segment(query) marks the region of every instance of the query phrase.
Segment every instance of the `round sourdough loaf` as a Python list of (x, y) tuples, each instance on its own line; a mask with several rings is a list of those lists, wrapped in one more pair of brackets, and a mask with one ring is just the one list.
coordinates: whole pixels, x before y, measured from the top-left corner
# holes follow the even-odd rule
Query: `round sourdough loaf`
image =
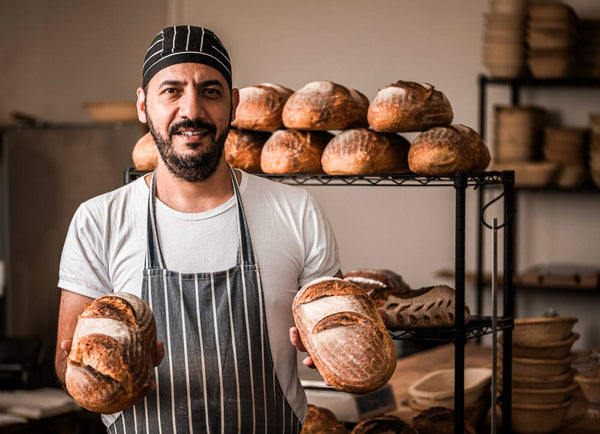
[(328, 384), (339, 390), (352, 393), (366, 393), (376, 390), (387, 382), (393, 373), (396, 365), (396, 355), (395, 346), (373, 302), (364, 291), (352, 283), (339, 278), (325, 277), (313, 281), (302, 287), (293, 300), (292, 307), (294, 319), (302, 341), (320, 373)]
[(261, 152), (266, 140), (270, 137), (269, 133), (237, 129), (231, 128), (226, 139), (224, 146), (225, 157), (228, 163), (233, 167), (238, 168), (250, 173), (261, 173)]
[(87, 306), (79, 317), (68, 359), (65, 379), (67, 391), (81, 406), (91, 411), (106, 414), (122, 411), (144, 398), (148, 392), (151, 384), (151, 376), (155, 361), (156, 345), (156, 328), (153, 314), (146, 302), (134, 295), (127, 293), (112, 293), (95, 300)]
[(234, 127), (257, 131), (271, 132), (283, 127), (281, 115), (285, 102), (294, 91), (280, 85), (271, 83), (262, 83), (264, 84), (255, 85), (242, 88), (239, 91), (240, 100), (236, 112), (235, 118), (231, 124)]
[(366, 128), (347, 129), (340, 133), (329, 142), (324, 151), (321, 161), (324, 170), (327, 174), (338, 175), (368, 175), (404, 173), (409, 171), (407, 160), (410, 143), (403, 137), (396, 134), (388, 134), (378, 133)]
[(369, 102), (366, 96), (355, 90), (330, 81), (315, 81), (307, 84), (292, 94), (283, 108), (282, 117), (285, 127), (303, 130), (341, 130), (350, 128), (367, 126), (367, 113)]
[(158, 149), (150, 132), (148, 132), (139, 139), (134, 146), (132, 153), (132, 159), (135, 169), (142, 171), (151, 171), (155, 169), (158, 163)]
[(338, 420), (333, 412), (327, 408), (316, 406), (309, 404), (307, 407), (307, 413), (303, 423), (301, 434), (319, 434), (332, 433), (347, 434), (348, 432), (345, 428), (344, 423)]
[(432, 85), (406, 81), (398, 81), (380, 90), (369, 106), (368, 111), (368, 123), (375, 130), (381, 132), (398, 132), (421, 131), (434, 126), (451, 124), (453, 117), (453, 112), (449, 102), (443, 93), (435, 89)]
[(451, 175), (457, 172), (482, 172), (490, 163), (490, 153), (482, 138), (472, 129), (463, 125), (456, 124), (448, 126), (434, 127), (423, 132), (414, 139), (408, 154), (408, 162), (410, 170), (418, 174), (436, 176)]
[(324, 150), (328, 142), (332, 139), (333, 135), (327, 132), (320, 132), (302, 131), (291, 129), (282, 129), (274, 132), (264, 144), (261, 154), (261, 168), (263, 172), (273, 174), (291, 174), (314, 173), (322, 173), (321, 158)]

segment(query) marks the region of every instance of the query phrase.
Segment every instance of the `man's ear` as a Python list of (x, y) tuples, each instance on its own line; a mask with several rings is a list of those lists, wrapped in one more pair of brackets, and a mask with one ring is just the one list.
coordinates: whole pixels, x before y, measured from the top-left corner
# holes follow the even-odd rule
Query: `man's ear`
[(239, 103), (239, 91), (237, 88), (233, 88), (231, 92), (232, 96), (231, 98), (232, 104), (232, 106), (231, 121), (235, 120), (235, 116), (237, 107)]
[(137, 89), (137, 100), (136, 104), (138, 119), (139, 119), (141, 123), (146, 124), (147, 120), (145, 110), (145, 94), (144, 90), (141, 87)]

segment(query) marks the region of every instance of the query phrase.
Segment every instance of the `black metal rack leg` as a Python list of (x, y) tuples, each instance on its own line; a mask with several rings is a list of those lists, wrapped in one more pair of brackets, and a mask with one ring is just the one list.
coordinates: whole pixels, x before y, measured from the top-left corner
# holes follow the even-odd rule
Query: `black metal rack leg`
[(459, 433), (464, 432), (464, 356), (466, 340), (464, 307), (465, 303), (465, 193), (467, 185), (467, 176), (463, 173), (457, 173), (454, 180), (456, 213), (455, 218), (455, 326), (456, 331), (455, 338), (455, 398), (454, 403), (455, 415), (454, 432)]

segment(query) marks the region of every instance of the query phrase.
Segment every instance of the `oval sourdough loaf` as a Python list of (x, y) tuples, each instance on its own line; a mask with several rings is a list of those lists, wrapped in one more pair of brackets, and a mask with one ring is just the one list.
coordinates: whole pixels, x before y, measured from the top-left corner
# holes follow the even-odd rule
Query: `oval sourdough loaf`
[(377, 389), (387, 382), (393, 373), (396, 365), (396, 353), (394, 344), (385, 327), (381, 318), (372, 301), (363, 290), (352, 283), (338, 278), (327, 277), (315, 280), (302, 287), (295, 297), (292, 306), (294, 319), (303, 343), (325, 381), (336, 389), (352, 393), (366, 393)]
[(261, 84), (245, 87), (239, 90), (240, 101), (236, 111), (236, 115), (231, 124), (234, 127), (257, 131), (271, 132), (283, 127), (282, 116), (282, 110), (288, 98), (292, 95), (293, 91), (281, 85), (270, 83)]
[(489, 150), (479, 135), (472, 129), (460, 124), (456, 124), (448, 126), (434, 127), (423, 132), (414, 139), (408, 154), (408, 162), (410, 170), (418, 174), (438, 176), (455, 174), (457, 172), (481, 172), (489, 165), (490, 159)]
[(367, 113), (369, 102), (367, 97), (358, 91), (330, 81), (315, 81), (307, 84), (292, 94), (285, 104), (282, 114), (283, 124), (288, 128), (304, 130), (341, 130), (350, 128), (367, 126)]
[(333, 135), (327, 132), (309, 131), (302, 131), (291, 129), (282, 129), (274, 132), (265, 143), (261, 153), (261, 168), (264, 173), (280, 174), (322, 173), (321, 158), (324, 150), (328, 142), (332, 139)]
[(132, 153), (132, 159), (135, 169), (142, 171), (151, 171), (155, 169), (158, 163), (158, 149), (150, 132), (148, 132), (139, 139), (134, 146)]
[(156, 344), (156, 329), (153, 313), (147, 304), (137, 296), (126, 293), (112, 293), (95, 300), (86, 307), (78, 319), (68, 360), (65, 382), (68, 392), (79, 404), (90, 411), (107, 414), (124, 410), (142, 399), (148, 393), (155, 360)]
[(245, 130), (231, 128), (225, 141), (224, 148), (225, 156), (228, 163), (233, 167), (238, 168), (250, 173), (261, 173), (261, 165), (260, 167), (262, 149), (266, 140), (270, 137), (269, 133)]
[(324, 151), (321, 162), (324, 170), (327, 174), (338, 175), (368, 175), (404, 173), (409, 171), (407, 159), (410, 143), (403, 137), (396, 134), (382, 134), (366, 128), (347, 129), (340, 133), (329, 142)]
[(453, 111), (449, 102), (443, 93), (435, 89), (433, 85), (407, 81), (398, 81), (380, 90), (369, 106), (368, 111), (368, 123), (375, 130), (381, 132), (398, 132), (421, 131), (434, 126), (451, 124), (453, 117)]

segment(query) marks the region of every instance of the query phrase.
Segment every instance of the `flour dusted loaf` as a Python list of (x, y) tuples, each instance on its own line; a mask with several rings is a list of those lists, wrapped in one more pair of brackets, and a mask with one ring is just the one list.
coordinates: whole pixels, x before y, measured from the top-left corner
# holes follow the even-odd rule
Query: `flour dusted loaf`
[(369, 102), (367, 97), (358, 91), (330, 81), (315, 81), (307, 84), (292, 94), (285, 104), (282, 114), (283, 124), (288, 128), (304, 130), (341, 130), (350, 128), (367, 126), (367, 113)]
[[(413, 426), (419, 434), (454, 434), (454, 410), (443, 407), (432, 407), (423, 411), (413, 418)], [(474, 434), (477, 432), (470, 423), (465, 420), (464, 423), (464, 434)]]
[(240, 101), (236, 110), (236, 115), (231, 125), (234, 127), (257, 131), (271, 132), (283, 127), (282, 116), (282, 110), (288, 98), (294, 91), (281, 85), (270, 83), (264, 83), (262, 84), (244, 87), (239, 90)]
[(148, 132), (139, 139), (134, 146), (132, 153), (132, 159), (135, 169), (142, 171), (151, 171), (155, 169), (158, 163), (158, 157), (159, 153), (153, 138), (150, 132)]
[(323, 407), (316, 406), (309, 404), (307, 408), (307, 412), (302, 429), (301, 434), (327, 434), (334, 433), (347, 434), (348, 432), (343, 422), (339, 421), (331, 410)]
[(355, 128), (346, 130), (338, 134), (329, 142), (324, 151), (321, 162), (323, 169), (327, 174), (338, 175), (370, 175), (403, 173), (408, 172), (408, 152), (411, 144), (403, 137), (396, 134), (388, 134), (378, 133), (366, 128)]
[(68, 358), (66, 374), (66, 387), (70, 395), (82, 406), (90, 411), (107, 414), (119, 412), (143, 399), (149, 390), (155, 360), (156, 344), (156, 328), (153, 313), (147, 304), (137, 296), (126, 293), (112, 293), (95, 300), (84, 308), (84, 312), (80, 314), (73, 338), (72, 347)]
[(260, 132), (231, 128), (226, 139), (224, 146), (224, 151), (227, 162), (233, 167), (241, 169), (249, 173), (261, 173), (261, 152), (266, 140), (270, 137), (269, 133)]
[(369, 106), (368, 111), (368, 123), (375, 131), (384, 132), (398, 132), (421, 131), (434, 126), (451, 124), (453, 117), (453, 112), (450, 103), (443, 93), (435, 89), (433, 85), (407, 81), (398, 81), (380, 90)]
[(320, 373), (329, 384), (339, 390), (352, 393), (366, 393), (376, 390), (388, 381), (396, 367), (396, 354), (395, 347), (372, 301), (364, 291), (349, 281), (337, 278), (326, 277), (313, 281), (302, 287), (295, 297), (292, 306), (293, 316), (302, 341)]
[(367, 419), (362, 421), (354, 427), (351, 434), (372, 434), (379, 433), (402, 434), (421, 434), (407, 423), (395, 416), (391, 415), (383, 415)]
[(334, 136), (328, 132), (308, 131), (302, 131), (291, 129), (282, 129), (274, 132), (264, 144), (261, 154), (261, 168), (264, 173), (280, 174), (322, 173), (321, 158), (324, 150), (327, 144)]
[(380, 307), (384, 305), (390, 295), (399, 290), (406, 290), (410, 289), (409, 285), (403, 280), (402, 276), (388, 269), (357, 269), (344, 274), (343, 278), (355, 284), (363, 289), (371, 298), (375, 302), (376, 307)]
[(451, 175), (457, 172), (481, 172), (489, 165), (490, 159), (489, 150), (478, 133), (466, 126), (458, 124), (448, 126), (434, 127), (423, 132), (414, 139), (408, 154), (408, 162), (410, 170), (418, 174), (427, 175)]

